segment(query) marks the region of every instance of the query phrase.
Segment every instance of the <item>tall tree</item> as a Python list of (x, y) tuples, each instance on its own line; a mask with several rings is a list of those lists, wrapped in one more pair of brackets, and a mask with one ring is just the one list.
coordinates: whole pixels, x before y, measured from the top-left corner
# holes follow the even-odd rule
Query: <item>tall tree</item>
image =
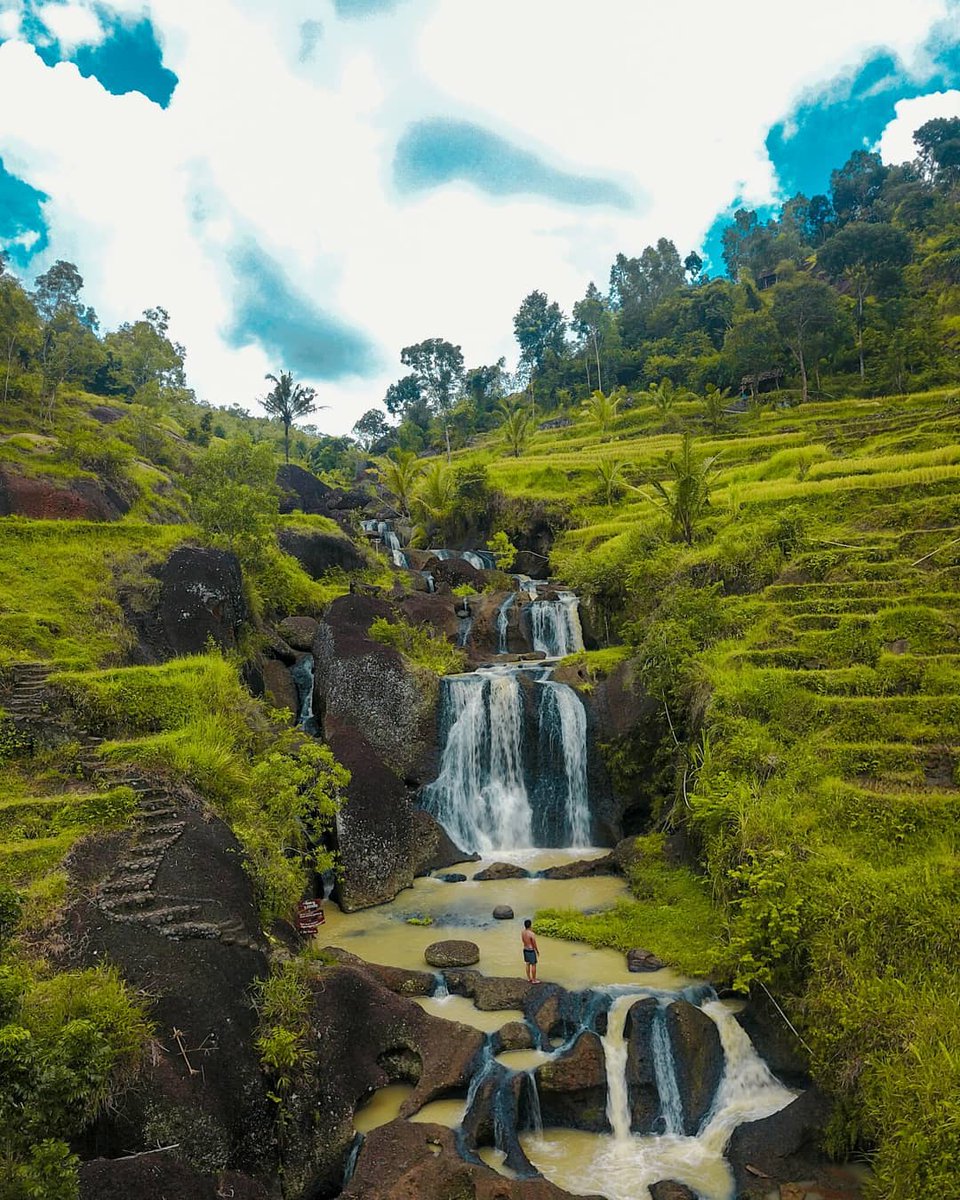
[(860, 378), (865, 375), (863, 339), (865, 298), (878, 288), (888, 291), (899, 282), (901, 270), (912, 259), (912, 243), (907, 235), (892, 225), (880, 222), (850, 222), (820, 248), (817, 255), (817, 265), (835, 279), (843, 279), (848, 283), (855, 298), (856, 327)]
[(514, 333), (520, 349), (521, 364), (532, 374), (541, 372), (550, 354), (561, 355), (565, 348), (566, 322), (558, 304), (549, 300), (545, 293), (535, 290), (525, 298), (513, 319)]
[(600, 347), (611, 325), (611, 316), (608, 303), (591, 280), (583, 299), (574, 304), (572, 312), (574, 328), (580, 336), (584, 344), (592, 349), (597, 371), (597, 390), (603, 392), (603, 382), (600, 353)]
[(194, 519), (211, 540), (236, 552), (243, 562), (254, 565), (261, 561), (271, 542), (278, 521), (279, 493), (275, 480), (276, 469), (273, 448), (267, 443), (254, 444), (248, 439), (242, 438), (212, 447), (199, 460), (189, 482)]
[(755, 397), (760, 376), (767, 372), (779, 370), (784, 356), (783, 343), (779, 330), (768, 309), (764, 307), (754, 312), (748, 311), (739, 316), (727, 332), (723, 345), (723, 353), (735, 382), (740, 386), (746, 379), (751, 392), (751, 397)]
[(873, 207), (880, 198), (885, 180), (889, 170), (883, 163), (879, 154), (861, 149), (854, 151), (844, 165), (831, 173), (831, 194), (832, 202), (839, 224), (845, 224), (850, 221), (862, 221), (871, 219)]
[(0, 256), (0, 352), (3, 358), (4, 376), (2, 402), (6, 404), (15, 368), (24, 366), (39, 345), (41, 327), (34, 307), (25, 291), (13, 276), (2, 272), (3, 261)]
[(374, 451), (378, 445), (391, 434), (392, 428), (388, 423), (382, 410), (371, 408), (364, 413), (352, 427), (352, 431), (360, 444), (367, 452)]
[(774, 294), (772, 314), (780, 335), (793, 354), (801, 376), (803, 402), (808, 400), (808, 375), (812, 358), (815, 364), (821, 335), (839, 324), (840, 306), (837, 295), (828, 284), (804, 275), (791, 282), (777, 285)]
[(265, 378), (273, 382), (275, 386), (261, 402), (266, 412), (281, 421), (284, 429), (284, 442), (285, 462), (289, 462), (289, 430), (294, 421), (325, 406), (318, 406), (315, 402), (315, 389), (293, 381), (293, 373), (281, 371), (279, 377), (268, 373)]
[(913, 139), (918, 148), (918, 164), (925, 179), (936, 184), (951, 185), (960, 180), (960, 117), (936, 118), (927, 122), (914, 132)]
[(422, 393), (427, 397), (443, 425), (448, 463), (451, 455), (449, 421), (451, 411), (463, 381), (464, 371), (464, 361), (461, 347), (438, 337), (402, 348), (401, 362), (412, 369)]

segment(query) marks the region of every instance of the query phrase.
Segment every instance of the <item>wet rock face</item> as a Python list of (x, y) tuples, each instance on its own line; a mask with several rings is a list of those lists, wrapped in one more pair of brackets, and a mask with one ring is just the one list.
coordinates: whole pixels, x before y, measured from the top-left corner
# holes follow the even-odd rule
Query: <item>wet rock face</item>
[(415, 809), (413, 815), (415, 854), (414, 874), (419, 877), (460, 863), (477, 861), (480, 855), (467, 853), (455, 845), (443, 827), (432, 816), (421, 809)]
[(293, 719), (299, 710), (299, 700), (298, 693), (289, 668), (283, 662), (266, 658), (261, 667), (264, 693), (269, 703), (275, 708), (287, 710)]
[(173, 551), (160, 570), (159, 622), (166, 648), (173, 655), (201, 653), (210, 638), (222, 649), (234, 649), (246, 614), (239, 560), (231, 552), (208, 548), (184, 546)]
[(747, 1165), (761, 1171), (773, 1181), (788, 1182), (792, 1180), (816, 1178), (826, 1162), (826, 1157), (820, 1148), (823, 1131), (831, 1112), (831, 1103), (822, 1092), (812, 1088), (804, 1092), (785, 1108), (767, 1118), (739, 1125), (733, 1132), (726, 1154), (733, 1167), (738, 1188), (745, 1188), (757, 1182), (757, 1176), (747, 1169)]
[[(414, 1003), (389, 992), (366, 971), (347, 966), (319, 968), (316, 980), (311, 1019), (320, 1036), (316, 1042), (317, 1062), (311, 1085), (297, 1097), (296, 1126), (291, 1132), (291, 1153), (301, 1156), (287, 1177), (289, 1195), (339, 1195), (346, 1157), (354, 1136), (353, 1112), (373, 1091), (401, 1078), (410, 1081), (416, 1076), (415, 1090), (405, 1103), (400, 1115), (408, 1117), (432, 1099), (466, 1090), (483, 1038), (478, 1030), (430, 1016)], [(378, 1172), (388, 1172), (400, 1164), (392, 1153), (378, 1159)], [(397, 1196), (404, 1193), (363, 1191), (355, 1189), (345, 1194)], [(354, 1183), (364, 1180), (362, 1152)], [(435, 1127), (403, 1123), (406, 1128), (430, 1131)], [(324, 1116), (318, 1126), (317, 1112)]]
[(745, 1008), (736, 1014), (736, 1019), (748, 1035), (755, 1048), (775, 1075), (788, 1087), (802, 1089), (810, 1086), (809, 1063), (808, 1056), (800, 1043), (764, 992), (756, 988)]
[(606, 1077), (603, 1048), (599, 1037), (590, 1031), (580, 1035), (569, 1052), (539, 1067), (535, 1073), (544, 1125), (555, 1125), (592, 1132), (609, 1132), (610, 1127), (606, 1114)]
[(664, 1180), (654, 1184), (649, 1188), (651, 1200), (697, 1200), (697, 1195), (685, 1185), (673, 1180)]
[(446, 940), (433, 943), (425, 949), (424, 956), (428, 965), (437, 968), (450, 968), (471, 966), (480, 960), (480, 951), (476, 944), (465, 940)]
[(9, 468), (0, 468), (0, 516), (18, 515), (40, 519), (63, 519), (97, 521), (115, 521), (130, 510), (130, 501), (114, 488), (102, 482), (89, 479), (64, 480), (24, 475)]
[(349, 539), (333, 534), (285, 529), (280, 531), (278, 539), (281, 549), (295, 558), (312, 578), (319, 579), (332, 569), (351, 571), (362, 570), (367, 564), (359, 549)]
[(688, 1136), (695, 1136), (711, 1105), (723, 1071), (723, 1052), (716, 1024), (698, 1008), (683, 999), (669, 1005), (666, 1013), (667, 1027), (673, 1053), (683, 1112), (683, 1132)]
[(481, 1165), (466, 1162), (459, 1154), (454, 1131), (437, 1125), (411, 1123), (397, 1120), (374, 1130), (365, 1138), (359, 1154), (353, 1178), (341, 1194), (344, 1200), (568, 1200), (568, 1194), (542, 1178), (510, 1180)]
[(654, 1132), (660, 1114), (660, 1098), (657, 1086), (652, 1049), (652, 1027), (659, 1006), (654, 998), (647, 998), (634, 1003), (628, 1012), (623, 1034), (628, 1040), (626, 1076), (631, 1117), (631, 1127), (633, 1131), (642, 1134)]
[(525, 878), (530, 877), (530, 872), (516, 864), (501, 862), (496, 862), (483, 870), (474, 874), (473, 879), (477, 881), (490, 881)]

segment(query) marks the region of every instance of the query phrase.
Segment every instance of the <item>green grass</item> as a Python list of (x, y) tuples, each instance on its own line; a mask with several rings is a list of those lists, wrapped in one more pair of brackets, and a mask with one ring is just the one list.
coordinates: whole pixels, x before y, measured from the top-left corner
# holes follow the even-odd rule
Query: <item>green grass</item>
[(369, 633), (374, 640), (397, 649), (414, 665), (438, 675), (455, 674), (464, 670), (467, 661), (463, 652), (452, 646), (444, 636), (425, 625), (414, 626), (400, 619), (391, 621), (381, 617), (375, 619), (371, 625)]
[(630, 872), (629, 883), (635, 899), (619, 901), (612, 909), (586, 914), (574, 909), (545, 909), (537, 911), (534, 928), (541, 935), (581, 941), (597, 947), (612, 948), (625, 953), (635, 947), (652, 951), (671, 966), (688, 975), (711, 976), (722, 963), (722, 921), (711, 903), (707, 882), (688, 869), (669, 865), (662, 858), (662, 835), (637, 839), (637, 847), (641, 852)]

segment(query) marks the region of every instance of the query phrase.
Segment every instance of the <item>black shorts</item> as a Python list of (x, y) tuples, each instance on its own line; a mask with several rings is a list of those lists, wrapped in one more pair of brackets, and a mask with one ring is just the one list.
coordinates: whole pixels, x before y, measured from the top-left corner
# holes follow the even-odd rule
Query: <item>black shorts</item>
[(524, 948), (523, 953), (523, 958), (526, 964), (535, 965), (537, 962), (537, 952), (531, 948)]

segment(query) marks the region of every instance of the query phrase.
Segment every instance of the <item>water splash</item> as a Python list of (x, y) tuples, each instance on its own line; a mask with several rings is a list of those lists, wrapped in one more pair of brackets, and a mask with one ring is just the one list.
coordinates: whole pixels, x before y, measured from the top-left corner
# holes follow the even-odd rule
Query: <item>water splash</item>
[(498, 646), (497, 653), (503, 655), (508, 653), (509, 615), (509, 611), (516, 599), (516, 593), (511, 592), (506, 597), (498, 609), (497, 620)]

